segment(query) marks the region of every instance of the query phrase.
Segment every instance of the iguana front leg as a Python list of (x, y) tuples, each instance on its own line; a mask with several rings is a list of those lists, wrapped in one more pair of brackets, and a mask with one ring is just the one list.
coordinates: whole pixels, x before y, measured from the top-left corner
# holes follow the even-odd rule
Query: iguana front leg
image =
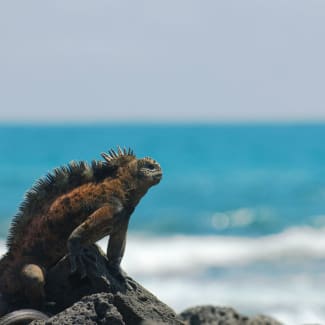
[(123, 219), (121, 223), (118, 228), (113, 230), (110, 236), (107, 248), (108, 265), (114, 275), (122, 279), (125, 277), (120, 267), (121, 260), (124, 254), (126, 242), (126, 237), (128, 226), (128, 219)]
[(86, 276), (86, 269), (84, 260), (89, 260), (85, 254), (84, 247), (97, 241), (98, 240), (111, 233), (113, 227), (114, 219), (121, 210), (121, 205), (113, 204), (108, 204), (103, 206), (90, 215), (87, 219), (72, 232), (68, 240), (68, 252), (71, 265), (71, 272), (73, 273), (78, 270), (82, 278)]

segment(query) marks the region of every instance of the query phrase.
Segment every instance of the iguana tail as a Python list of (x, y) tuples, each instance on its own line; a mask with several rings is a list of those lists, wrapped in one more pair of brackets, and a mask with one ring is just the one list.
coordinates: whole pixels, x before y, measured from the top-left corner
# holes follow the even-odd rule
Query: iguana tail
[(10, 313), (0, 318), (0, 324), (3, 325), (26, 324), (28, 324), (34, 320), (45, 320), (49, 318), (49, 316), (39, 311), (32, 309), (20, 309), (22, 310), (17, 310)]
[(10, 295), (15, 296), (19, 290), (20, 281), (17, 277), (17, 271), (15, 265), (15, 260), (13, 256), (9, 251), (8, 253), (4, 255), (0, 261), (0, 294), (2, 294), (7, 300), (7, 296)]
[(5, 314), (8, 310), (8, 304), (3, 295), (4, 292), (5, 294), (5, 286), (7, 282), (5, 278), (7, 272), (6, 271), (8, 268), (10, 263), (9, 262), (11, 259), (10, 254), (8, 253), (4, 255), (0, 261), (0, 317)]

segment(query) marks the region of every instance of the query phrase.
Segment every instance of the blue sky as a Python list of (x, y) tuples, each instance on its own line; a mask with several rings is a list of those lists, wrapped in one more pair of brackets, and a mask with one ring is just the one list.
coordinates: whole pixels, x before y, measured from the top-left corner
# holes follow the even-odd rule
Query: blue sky
[(191, 0), (137, 1), (86, 1), (82, 0), (22, 1), (1, 1), (0, 9), (0, 121), (68, 121), (72, 122), (85, 121), (282, 121), (325, 120), (325, 82), (325, 2), (321, 0), (255, 0), (195, 1)]

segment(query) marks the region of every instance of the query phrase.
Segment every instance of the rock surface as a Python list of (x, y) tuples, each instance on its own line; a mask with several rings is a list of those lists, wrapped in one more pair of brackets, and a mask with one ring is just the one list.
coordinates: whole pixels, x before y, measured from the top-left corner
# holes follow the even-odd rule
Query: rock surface
[(40, 325), (49, 324), (53, 325), (84, 324), (100, 324), (102, 325), (107, 324), (118, 325), (122, 325), (126, 324), (123, 319), (123, 317), (118, 310), (113, 304), (114, 298), (112, 294), (106, 293), (102, 293), (98, 294), (94, 294), (83, 298), (72, 306), (66, 309), (60, 313), (53, 317), (45, 321), (35, 321), (31, 323), (34, 325)]

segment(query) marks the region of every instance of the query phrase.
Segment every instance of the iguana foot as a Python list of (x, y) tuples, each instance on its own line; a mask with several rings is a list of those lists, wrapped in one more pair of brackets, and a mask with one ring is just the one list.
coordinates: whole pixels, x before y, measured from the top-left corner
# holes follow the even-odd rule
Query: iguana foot
[(77, 273), (77, 271), (80, 275), (81, 279), (85, 278), (87, 275), (87, 269), (86, 264), (87, 266), (89, 265), (97, 267), (97, 258), (89, 249), (85, 248), (80, 248), (82, 249), (76, 250), (74, 253), (73, 251), (69, 254), (69, 258), (71, 266), (71, 273)]
[(125, 281), (127, 276), (128, 275), (124, 272), (120, 266), (117, 266), (108, 264), (108, 267), (109, 271), (113, 277), (114, 276), (117, 279), (121, 281)]
[(120, 282), (128, 288), (128, 289), (133, 290), (133, 288), (128, 282), (129, 277), (128, 276), (126, 272), (122, 270), (121, 266), (111, 265), (108, 263), (108, 269), (110, 273), (116, 280)]

